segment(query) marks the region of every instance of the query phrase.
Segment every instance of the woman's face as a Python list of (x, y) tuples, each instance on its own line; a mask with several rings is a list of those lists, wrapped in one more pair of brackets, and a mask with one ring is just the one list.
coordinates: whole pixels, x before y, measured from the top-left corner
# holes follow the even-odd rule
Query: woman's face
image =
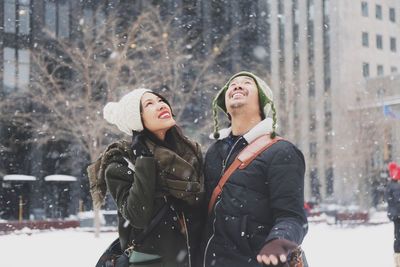
[(176, 123), (172, 116), (171, 108), (164, 102), (163, 102), (161, 98), (151, 93), (146, 93), (141, 97), (142, 117), (142, 121), (145, 128), (154, 134), (162, 140), (164, 140), (165, 135), (166, 131), (173, 127)]

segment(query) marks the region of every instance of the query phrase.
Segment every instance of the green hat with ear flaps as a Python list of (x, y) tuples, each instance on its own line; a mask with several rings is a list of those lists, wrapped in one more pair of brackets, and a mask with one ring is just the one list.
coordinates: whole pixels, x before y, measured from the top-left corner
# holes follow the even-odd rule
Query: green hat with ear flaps
[(214, 123), (214, 138), (218, 139), (219, 135), (219, 131), (217, 114), (217, 108), (220, 108), (227, 115), (227, 111), (225, 103), (225, 94), (230, 84), (233, 79), (239, 76), (247, 76), (252, 78), (255, 82), (258, 89), (260, 106), (263, 113), (264, 117), (267, 117), (272, 109), (273, 128), (273, 132), (271, 134), (272, 139), (275, 135), (276, 121), (276, 112), (275, 107), (273, 101), (273, 95), (272, 91), (265, 81), (264, 81), (253, 73), (245, 71), (240, 71), (242, 72), (237, 73), (231, 77), (228, 81), (220, 90), (215, 97), (212, 102), (213, 115)]

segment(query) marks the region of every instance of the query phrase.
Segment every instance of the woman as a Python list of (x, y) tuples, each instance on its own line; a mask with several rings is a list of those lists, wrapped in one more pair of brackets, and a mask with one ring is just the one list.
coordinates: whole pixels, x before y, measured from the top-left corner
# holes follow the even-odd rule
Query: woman
[[(121, 98), (119, 102), (108, 103), (104, 108), (104, 118), (110, 123), (115, 125), (123, 132), (132, 136), (132, 142), (119, 141), (110, 145), (103, 154), (97, 165), (95, 172), (99, 177), (104, 177), (108, 190), (115, 201), (118, 209), (119, 223), (118, 231), (122, 250), (130, 255), (130, 266), (193, 266), (194, 258), (193, 252), (198, 251), (198, 241), (201, 233), (202, 217), (201, 205), (203, 193), (202, 158), (199, 145), (187, 139), (176, 125), (169, 103), (161, 96), (147, 89), (136, 89)], [(93, 198), (96, 202), (96, 192), (92, 189)], [(102, 195), (101, 201), (104, 197), (104, 191), (97, 194)]]

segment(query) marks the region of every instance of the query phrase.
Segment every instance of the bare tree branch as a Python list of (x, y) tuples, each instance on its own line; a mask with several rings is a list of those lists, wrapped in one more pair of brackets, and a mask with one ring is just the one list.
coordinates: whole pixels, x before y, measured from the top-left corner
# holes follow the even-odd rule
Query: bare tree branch
[[(91, 161), (95, 160), (111, 139), (120, 135), (116, 128), (108, 124), (102, 117), (102, 108), (106, 102), (118, 100), (122, 95), (135, 88), (144, 87), (155, 89), (165, 85), (170, 89), (163, 92), (171, 101), (179, 123), (192, 118), (185, 111), (204, 100), (208, 102), (217, 85), (221, 85), (220, 75), (213, 72), (230, 40), (239, 30), (227, 34), (218, 42), (214, 43), (215, 48), (212, 53), (206, 54), (199, 53), (203, 44), (201, 36), (195, 37), (175, 22), (174, 16), (161, 16), (158, 8), (152, 7), (140, 13), (134, 21), (128, 23), (116, 13), (108, 15), (104, 22), (95, 25), (85, 21), (80, 25), (81, 29), (77, 38), (69, 39), (55, 38), (53, 33), (43, 30), (48, 41), (36, 45), (31, 50), (31, 82), (28, 90), (16, 92), (0, 102), (1, 120), (32, 132), (32, 139), (26, 142), (34, 142), (39, 145), (63, 140), (77, 144), (87, 153)], [(202, 129), (208, 128), (212, 121), (207, 119), (193, 124), (193, 128)]]

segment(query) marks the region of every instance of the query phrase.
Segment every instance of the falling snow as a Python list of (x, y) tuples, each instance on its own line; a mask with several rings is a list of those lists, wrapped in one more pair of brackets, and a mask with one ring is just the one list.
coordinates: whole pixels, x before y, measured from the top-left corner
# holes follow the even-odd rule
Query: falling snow
[[(101, 233), (99, 238), (95, 238), (93, 233), (76, 230), (68, 230), (37, 232), (26, 230), (7, 235), (0, 236), (0, 251), (2, 251), (2, 261), (1, 266), (23, 267), (28, 266), (55, 267), (67, 267), (74, 266), (81, 267), (94, 266), (99, 256), (103, 251), (117, 236), (116, 232)], [(387, 267), (393, 266), (392, 248), (393, 242), (393, 225), (389, 223), (375, 225), (351, 227), (339, 227), (323, 223), (319, 224), (310, 224), (309, 232), (304, 241), (302, 246), (306, 254), (310, 266), (323, 267), (352, 266), (374, 267), (378, 266)], [(178, 254), (178, 258), (186, 256)], [(20, 256), (23, 250), (23, 257)]]

